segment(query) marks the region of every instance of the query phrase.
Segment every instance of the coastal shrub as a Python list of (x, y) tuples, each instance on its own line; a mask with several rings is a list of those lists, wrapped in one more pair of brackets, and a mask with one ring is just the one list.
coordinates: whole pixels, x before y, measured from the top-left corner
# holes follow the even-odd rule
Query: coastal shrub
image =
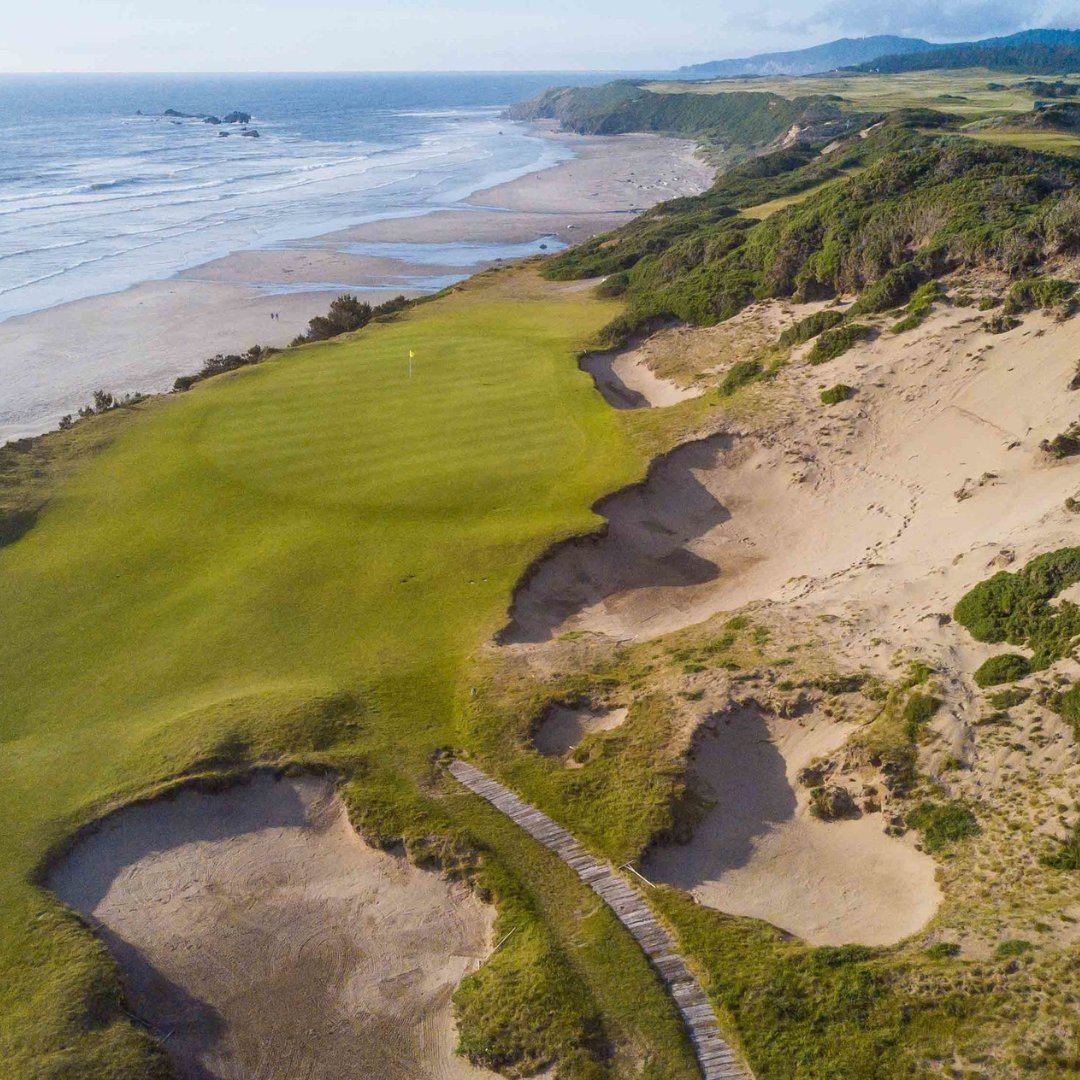
[(940, 700), (931, 695), (920, 692), (914, 692), (909, 697), (903, 709), (903, 717), (905, 728), (905, 733), (909, 740), (915, 741), (923, 726), (934, 716), (941, 704)]
[(1058, 870), (1071, 871), (1080, 870), (1080, 819), (1077, 820), (1068, 836), (1061, 840), (1057, 841), (1055, 846), (1040, 857), (1040, 863), (1049, 868)]
[(954, 800), (943, 804), (924, 801), (907, 815), (906, 823), (920, 832), (925, 849), (933, 854), (953, 844), (975, 835), (980, 831), (976, 818), (962, 802)]
[(839, 357), (859, 342), (868, 339), (873, 334), (870, 327), (852, 322), (821, 333), (807, 357), (808, 362), (812, 365), (818, 365)]
[(1080, 513), (1080, 499), (1070, 496), (1064, 500), (1064, 509), (1070, 513)]
[(1029, 941), (1022, 939), (1008, 939), (998, 944), (995, 950), (995, 957), (999, 959), (1005, 959), (1015, 957), (1026, 953), (1032, 951), (1034, 947)]
[(939, 282), (932, 280), (921, 285), (914, 291), (906, 307), (906, 316), (891, 327), (893, 333), (902, 333), (908, 330), (916, 328), (931, 313), (934, 303), (943, 300), (946, 294)]
[(1006, 294), (1003, 311), (1007, 314), (1019, 314), (1037, 309), (1047, 310), (1067, 302), (1073, 297), (1077, 288), (1076, 283), (1048, 277), (1029, 277), (1013, 283)]
[(728, 396), (760, 377), (765, 369), (759, 360), (743, 360), (735, 363), (727, 372), (719, 387), (721, 394)]
[(1076, 737), (1080, 740), (1080, 684), (1076, 684), (1058, 698), (1055, 707), (1057, 712), (1068, 722), (1072, 725)]
[(1050, 439), (1040, 442), (1040, 449), (1049, 454), (1056, 459), (1060, 460), (1080, 453), (1080, 424), (1072, 424), (1069, 428)]
[(837, 695), (857, 692), (864, 687), (869, 679), (868, 675), (864, 673), (851, 673), (847, 674), (831, 673), (810, 680), (808, 685), (831, 695)]
[(1038, 556), (1016, 573), (1001, 571), (972, 588), (956, 605), (953, 617), (977, 640), (992, 644), (1002, 642), (1017, 646), (1029, 646), (1033, 651), (1031, 670), (1040, 670), (1071, 653), (1073, 640), (1080, 634), (1080, 607), (1066, 599), (1055, 605), (1049, 603), (1071, 585), (1080, 580), (1080, 548), (1065, 548)]
[(997, 313), (983, 322), (982, 328), (985, 332), (993, 334), (999, 334), (1008, 332), (1021, 325), (1020, 320), (1012, 316), (1001, 313)]
[(984, 688), (1018, 680), (1027, 676), (1031, 670), (1030, 662), (1024, 657), (1018, 654), (1002, 654), (988, 659), (975, 671), (973, 677), (975, 682), (980, 688)]
[(618, 272), (609, 275), (595, 287), (595, 295), (600, 298), (616, 298), (623, 295), (627, 290), (629, 283), (628, 275), (624, 272)]
[(1023, 703), (1030, 697), (1031, 691), (1021, 687), (1013, 687), (988, 695), (987, 699), (989, 704), (996, 709), (1008, 709)]
[(353, 294), (340, 294), (331, 304), (326, 316), (317, 316), (309, 321), (306, 333), (295, 338), (291, 344), (295, 345), (326, 340), (361, 329), (373, 320), (396, 314), (415, 303), (401, 295), (375, 306), (360, 300)]
[[(780, 153), (766, 170), (746, 169), (731, 183), (723, 176), (704, 194), (657, 206), (616, 231), (554, 258), (541, 272), (560, 279), (625, 271), (628, 275), (627, 296), (636, 321), (659, 314), (708, 325), (729, 317), (753, 301), (781, 297), (817, 300), (856, 293), (855, 311), (887, 311), (911, 301), (921, 287), (949, 273), (967, 268), (993, 268), (1015, 278), (1033, 278), (1052, 249), (1047, 233), (1080, 185), (1080, 162), (1011, 146), (997, 146), (916, 131), (925, 122), (896, 114), (866, 138), (843, 147), (847, 169), (861, 169), (823, 186), (824, 165)], [(735, 207), (756, 205), (795, 190), (810, 191), (806, 199), (762, 220), (729, 216)], [(1000, 333), (1012, 327), (1008, 321), (993, 320), (988, 328)], [(1047, 290), (1041, 285), (1031, 295), (1045, 300)]]
[(825, 331), (834, 328), (844, 321), (845, 316), (843, 312), (834, 308), (827, 308), (809, 315), (782, 332), (778, 340), (778, 344), (783, 347), (795, 346), (805, 342)]
[(933, 960), (939, 960), (951, 958), (957, 956), (960, 951), (960, 947), (958, 943), (941, 941), (930, 945), (926, 950), (927, 957)]
[(863, 291), (851, 310), (853, 314), (866, 314), (884, 312), (898, 307), (906, 303), (923, 280), (924, 276), (912, 261), (888, 271)]
[(850, 385), (839, 383), (820, 392), (820, 399), (823, 404), (831, 406), (850, 399), (854, 395), (855, 391)]
[(179, 377), (174, 381), (173, 390), (177, 392), (184, 392), (199, 382), (212, 377), (247, 366), (258, 364), (277, 351), (269, 347), (254, 345), (242, 354), (217, 354), (206, 361), (197, 373)]

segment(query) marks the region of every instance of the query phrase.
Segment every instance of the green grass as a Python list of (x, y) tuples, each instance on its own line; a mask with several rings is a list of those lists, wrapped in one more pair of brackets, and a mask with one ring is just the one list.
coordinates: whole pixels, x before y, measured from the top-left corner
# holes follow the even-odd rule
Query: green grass
[[(780, 76), (693, 83), (664, 82), (648, 84), (648, 88), (658, 93), (673, 92), (712, 94), (751, 90), (792, 98), (814, 95), (838, 95), (854, 108), (883, 111), (910, 108), (936, 108), (973, 119), (979, 116), (1030, 111), (1037, 96), (1030, 88), (1016, 85), (1025, 78), (1017, 72), (996, 73), (987, 69), (971, 68), (960, 70), (930, 70), (883, 75), (865, 74), (835, 74), (798, 77)], [(990, 81), (1006, 85), (1004, 90), (988, 89)]]
[[(119, 417), (105, 447), (38, 495), (48, 500), (27, 533), (0, 550), (0, 677), (4, 750), (0, 765), (0, 1046), (9, 1076), (152, 1076), (149, 1040), (117, 1010), (118, 987), (100, 945), (31, 883), (46, 854), (100, 810), (184, 775), (227, 771), (259, 760), (331, 764), (353, 778), (346, 795), (366, 836), (405, 836), (414, 852), (425, 851), (425, 835), (460, 834), (469, 840), (473, 800), (431, 800), (430, 753), (459, 739), (454, 717), (471, 655), (502, 620), (513, 584), (529, 561), (555, 539), (599, 524), (588, 507), (598, 496), (641, 475), (645, 463), (618, 415), (604, 404), (574, 360), (616, 307), (518, 273), (492, 275), (388, 324), (370, 326), (352, 339), (304, 347)], [(581, 930), (567, 909), (546, 922), (570, 975), (554, 970), (547, 998), (573, 1013), (585, 992), (611, 1036), (633, 1028), (633, 1008), (606, 1006), (600, 987), (609, 984), (661, 1015), (667, 1001), (647, 968), (627, 969), (634, 943), (610, 926), (587, 965), (568, 936)], [(677, 1023), (630, 1033), (653, 1077), (691, 1075)], [(482, 839), (499, 865), (519, 868), (539, 850), (484, 825)], [(511, 1009), (538, 940), (522, 935), (519, 977), (500, 990)], [(90, 426), (65, 436), (91, 438)], [(411, 380), (407, 350), (417, 353)]]

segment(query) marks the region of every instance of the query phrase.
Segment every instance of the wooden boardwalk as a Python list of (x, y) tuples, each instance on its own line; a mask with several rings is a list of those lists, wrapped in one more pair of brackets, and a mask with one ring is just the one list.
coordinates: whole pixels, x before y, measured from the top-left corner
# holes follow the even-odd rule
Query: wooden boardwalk
[(672, 996), (686, 1024), (704, 1080), (752, 1080), (752, 1074), (739, 1061), (733, 1050), (721, 1038), (715, 1012), (700, 985), (676, 950), (673, 939), (635, 889), (609, 865), (588, 854), (570, 833), (475, 767), (462, 761), (455, 761), (448, 766), (451, 774), (467, 788), (488, 801), (541, 843), (553, 851), (576, 872), (580, 879), (600, 896), (639, 943)]

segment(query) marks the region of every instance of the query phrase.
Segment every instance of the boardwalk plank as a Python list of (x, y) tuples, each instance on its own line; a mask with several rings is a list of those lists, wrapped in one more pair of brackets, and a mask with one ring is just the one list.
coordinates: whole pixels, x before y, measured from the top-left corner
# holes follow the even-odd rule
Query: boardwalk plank
[(468, 789), (488, 801), (542, 844), (554, 852), (576, 872), (579, 878), (603, 899), (639, 944), (670, 993), (687, 1027), (703, 1080), (753, 1080), (752, 1075), (739, 1061), (731, 1047), (721, 1038), (717, 1017), (705, 993), (675, 948), (671, 935), (655, 916), (636, 888), (608, 865), (588, 854), (569, 832), (480, 770), (465, 762), (455, 761), (449, 767), (450, 773)]

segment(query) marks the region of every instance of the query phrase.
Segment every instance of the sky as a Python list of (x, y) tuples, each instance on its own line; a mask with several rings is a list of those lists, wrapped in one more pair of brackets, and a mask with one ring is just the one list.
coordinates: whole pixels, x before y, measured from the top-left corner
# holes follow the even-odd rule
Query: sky
[(696, 62), (806, 46), (840, 36), (894, 33), (945, 41), (1004, 34), (1035, 26), (1080, 26), (1080, 0), (798, 0), (471, 0), (37, 0), (10, 1), (0, 39), (0, 72), (59, 72), (570, 70), (661, 71)]

